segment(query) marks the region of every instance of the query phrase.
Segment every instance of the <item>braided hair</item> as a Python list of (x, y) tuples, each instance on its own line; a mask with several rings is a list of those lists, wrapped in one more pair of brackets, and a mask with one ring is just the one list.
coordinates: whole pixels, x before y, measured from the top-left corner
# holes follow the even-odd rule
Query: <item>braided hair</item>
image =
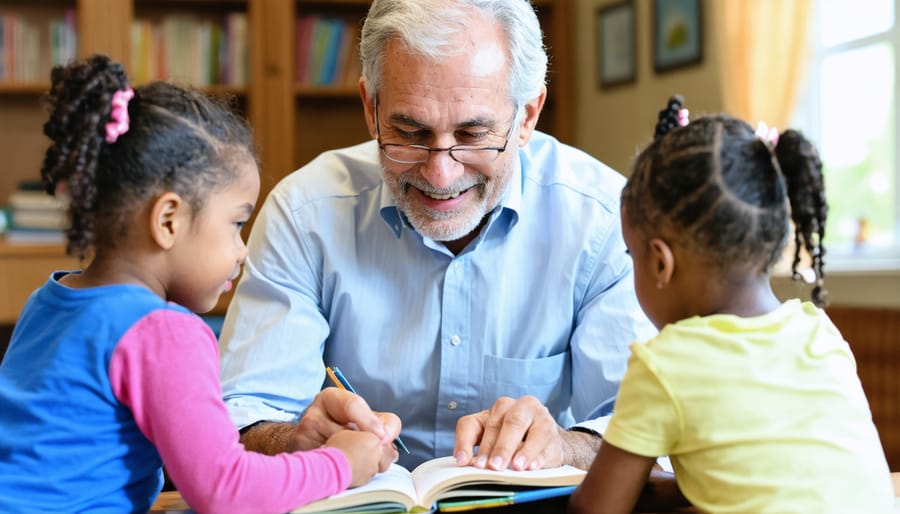
[(670, 236), (695, 249), (707, 263), (722, 271), (739, 269), (768, 273), (782, 255), (793, 219), (796, 246), (792, 265), (793, 279), (799, 279), (800, 252), (804, 248), (811, 257), (816, 283), (811, 295), (815, 304), (823, 308), (828, 302), (824, 282), (824, 248), (822, 244), (827, 214), (821, 162), (813, 145), (797, 130), (787, 130), (777, 136), (777, 143), (764, 140), (745, 122), (723, 114), (702, 117), (687, 123), (683, 111), (683, 98), (674, 95), (660, 112), (653, 142), (640, 153), (622, 194), (622, 203), (629, 225), (646, 234), (660, 228)]
[(84, 259), (91, 249), (113, 246), (129, 229), (129, 215), (143, 202), (165, 191), (173, 191), (187, 200), (196, 216), (209, 192), (223, 189), (236, 178), (239, 163), (248, 158), (256, 159), (249, 125), (224, 102), (213, 99), (201, 93), (164, 82), (153, 82), (134, 89), (134, 95), (125, 107), (129, 121), (117, 138), (109, 138), (106, 125), (116, 121), (114, 102), (118, 92), (129, 90), (128, 78), (122, 65), (103, 55), (95, 55), (84, 60), (54, 67), (51, 73), (51, 87), (45, 99), (50, 114), (42, 129), (52, 143), (45, 153), (41, 175), (50, 194), (65, 192), (69, 202), (69, 225), (66, 230), (68, 254)]

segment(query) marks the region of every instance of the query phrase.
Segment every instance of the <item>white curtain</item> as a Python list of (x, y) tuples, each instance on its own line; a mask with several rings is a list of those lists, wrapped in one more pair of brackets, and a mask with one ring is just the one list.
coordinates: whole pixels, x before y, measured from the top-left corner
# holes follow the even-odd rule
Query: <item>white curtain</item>
[(707, 3), (711, 9), (711, 21), (721, 61), (720, 68), (724, 111), (747, 121), (754, 126), (761, 121), (780, 130), (788, 128), (811, 56), (809, 31), (811, 26), (813, 0), (715, 0)]

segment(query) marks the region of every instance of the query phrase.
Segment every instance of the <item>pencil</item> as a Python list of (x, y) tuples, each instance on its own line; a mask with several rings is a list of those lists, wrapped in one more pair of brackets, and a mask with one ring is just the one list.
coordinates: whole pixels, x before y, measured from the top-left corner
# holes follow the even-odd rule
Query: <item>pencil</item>
[[(336, 367), (326, 367), (326, 372), (328, 376), (335, 385), (337, 387), (355, 394), (359, 394), (354, 389), (346, 378), (341, 372), (339, 368), (335, 366)], [(406, 446), (398, 436), (394, 441), (397, 446), (408, 454), (411, 453)]]

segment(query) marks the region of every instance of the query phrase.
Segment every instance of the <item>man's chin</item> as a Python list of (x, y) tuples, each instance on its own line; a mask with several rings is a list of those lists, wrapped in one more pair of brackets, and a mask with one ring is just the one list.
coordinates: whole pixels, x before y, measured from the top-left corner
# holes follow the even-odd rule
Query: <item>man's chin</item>
[(461, 223), (456, 220), (435, 220), (433, 219), (426, 221), (420, 219), (416, 220), (411, 219), (411, 223), (417, 232), (433, 240), (441, 242), (451, 242), (465, 237), (471, 233), (478, 225), (478, 223)]

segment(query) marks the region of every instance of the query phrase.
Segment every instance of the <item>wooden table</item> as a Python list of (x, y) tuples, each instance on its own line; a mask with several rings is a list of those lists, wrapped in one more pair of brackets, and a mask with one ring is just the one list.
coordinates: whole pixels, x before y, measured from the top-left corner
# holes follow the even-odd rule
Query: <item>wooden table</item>
[[(502, 507), (490, 510), (491, 513), (502, 512), (508, 514), (540, 514), (565, 513), (565, 506), (567, 499), (554, 499), (552, 504), (540, 502), (531, 506), (526, 505)], [(177, 491), (168, 491), (160, 494), (150, 511), (151, 514), (186, 514), (193, 513)], [(896, 496), (894, 514), (900, 514), (900, 472), (892, 473), (892, 478)], [(692, 509), (680, 509), (671, 514), (696, 512)]]
[[(473, 512), (482, 512), (494, 514), (500, 513), (505, 514), (565, 514), (568, 501), (568, 497), (562, 497), (527, 504), (498, 507)], [(151, 509), (149, 514), (189, 514), (193, 512), (184, 501), (176, 490), (161, 493)], [(679, 509), (679, 510), (663, 513), (646, 513), (649, 514), (682, 514), (695, 513), (695, 509)]]

